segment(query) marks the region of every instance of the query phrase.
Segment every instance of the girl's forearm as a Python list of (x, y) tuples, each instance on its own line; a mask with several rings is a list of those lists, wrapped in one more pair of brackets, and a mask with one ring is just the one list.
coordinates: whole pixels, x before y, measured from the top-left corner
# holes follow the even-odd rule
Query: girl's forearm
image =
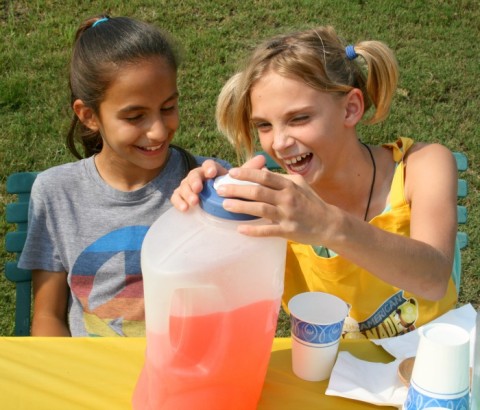
[(70, 332), (67, 325), (64, 320), (59, 319), (59, 318), (41, 315), (34, 315), (32, 322), (31, 336), (54, 336), (67, 337), (71, 336)]
[(382, 230), (348, 215), (344, 214), (341, 224), (342, 225), (332, 237), (330, 243), (326, 245), (340, 255), (368, 271), (384, 281), (429, 300), (438, 300), (442, 298), (446, 291), (453, 264), (453, 255), (448, 255), (428, 243)]

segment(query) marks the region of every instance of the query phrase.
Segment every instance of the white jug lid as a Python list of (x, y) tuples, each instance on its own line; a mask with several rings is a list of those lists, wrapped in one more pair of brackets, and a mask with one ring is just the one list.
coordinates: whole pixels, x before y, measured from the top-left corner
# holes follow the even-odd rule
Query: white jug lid
[(229, 212), (223, 208), (223, 202), (225, 198), (218, 195), (216, 189), (220, 186), (226, 184), (249, 185), (255, 185), (257, 184), (247, 181), (243, 181), (233, 178), (227, 174), (227, 175), (220, 176), (214, 179), (210, 179), (205, 182), (204, 187), (199, 196), (200, 198), (200, 207), (206, 212), (217, 217), (225, 219), (241, 221), (258, 219), (258, 217), (253, 215)]

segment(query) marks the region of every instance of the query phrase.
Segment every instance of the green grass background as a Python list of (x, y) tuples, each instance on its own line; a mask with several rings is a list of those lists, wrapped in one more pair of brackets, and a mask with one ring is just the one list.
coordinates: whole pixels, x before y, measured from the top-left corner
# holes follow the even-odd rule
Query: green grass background
[[(40, 170), (73, 160), (64, 143), (71, 112), (68, 104), (67, 69), (73, 36), (80, 21), (89, 16), (105, 12), (113, 16), (130, 16), (153, 23), (171, 32), (183, 47), (183, 63), (179, 72), (181, 124), (175, 141), (197, 154), (218, 156), (235, 162), (236, 158), (232, 149), (216, 130), (214, 120), (215, 101), (222, 84), (234, 71), (237, 63), (259, 41), (280, 32), (320, 25), (333, 25), (349, 43), (371, 38), (384, 41), (395, 51), (401, 68), (400, 84), (393, 103), (391, 115), (385, 123), (359, 129), (363, 140), (372, 143), (390, 142), (402, 135), (419, 140), (442, 143), (452, 150), (467, 153), (470, 167), (465, 174), (469, 187), (469, 195), (465, 202), (470, 213), (466, 229), (471, 243), (462, 254), (463, 272), (460, 303), (470, 302), (477, 308), (480, 302), (479, 215), (479, 139), (480, 51), (480, 5), (478, 1), (460, 0), (313, 0), (294, 0), (206, 1), (192, 0), (164, 1), (160, 0), (126, 1), (30, 0), (0, 1), (0, 235), (3, 241), (6, 232), (15, 228), (5, 223), (5, 205), (15, 199), (4, 192), (6, 179), (10, 172)], [(0, 249), (0, 335), (13, 335), (14, 285), (4, 279), (4, 263), (13, 256), (5, 254), (3, 243)], [(284, 334), (289, 326), (282, 315), (278, 334)]]

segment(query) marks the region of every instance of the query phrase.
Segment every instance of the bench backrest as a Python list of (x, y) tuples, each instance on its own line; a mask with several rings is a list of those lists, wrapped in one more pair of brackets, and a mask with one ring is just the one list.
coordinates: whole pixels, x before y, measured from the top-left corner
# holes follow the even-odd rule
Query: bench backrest
[(16, 260), (7, 262), (5, 266), (5, 277), (16, 284), (15, 329), (14, 331), (16, 336), (26, 336), (30, 335), (31, 314), (31, 271), (18, 268), (17, 263), (25, 242), (27, 233), (28, 215), (28, 210), (31, 188), (38, 173), (34, 172), (23, 172), (10, 175), (7, 179), (6, 192), (12, 194), (16, 194), (17, 198), (16, 202), (7, 204), (6, 209), (6, 222), (16, 224), (16, 231), (8, 232), (5, 239), (5, 245), (7, 252), (11, 252), (16, 254)]

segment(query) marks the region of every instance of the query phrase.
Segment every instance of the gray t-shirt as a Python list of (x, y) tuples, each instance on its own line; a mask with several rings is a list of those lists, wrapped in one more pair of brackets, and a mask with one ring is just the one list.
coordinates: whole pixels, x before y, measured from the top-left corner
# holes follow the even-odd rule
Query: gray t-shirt
[[(100, 176), (95, 166), (93, 157), (51, 168), (39, 174), (32, 188), (29, 212), (28, 236), (18, 265), (24, 269), (36, 269), (57, 272), (67, 272), (70, 291), (68, 314), (69, 325), (72, 336), (141, 336), (145, 335), (143, 285), (140, 264), (140, 251), (142, 242), (148, 229), (161, 214), (171, 207), (170, 198), (173, 192), (187, 173), (187, 163), (179, 151), (171, 150), (170, 158), (159, 176), (141, 188), (131, 192), (118, 191), (107, 184)], [(195, 157), (197, 163), (201, 163), (207, 158)], [(229, 167), (225, 161), (218, 161), (225, 167)]]

